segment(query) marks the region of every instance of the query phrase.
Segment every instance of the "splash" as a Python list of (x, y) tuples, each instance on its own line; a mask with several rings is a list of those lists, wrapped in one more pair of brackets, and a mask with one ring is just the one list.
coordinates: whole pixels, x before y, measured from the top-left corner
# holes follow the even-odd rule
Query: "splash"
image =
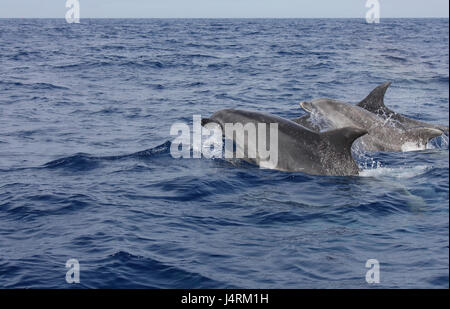
[(424, 150), (428, 147), (425, 145), (419, 144), (416, 142), (406, 142), (401, 145), (402, 152), (417, 151)]
[(324, 117), (323, 117), (318, 113), (311, 112), (308, 120), (314, 127), (318, 128), (320, 132), (323, 132), (332, 129), (332, 126), (330, 122)]
[(423, 174), (433, 167), (421, 165), (420, 166), (406, 167), (396, 167), (392, 168), (384, 167), (379, 167), (371, 169), (364, 169), (360, 171), (359, 176), (364, 177), (381, 177), (404, 178), (412, 178)]
[(225, 146), (226, 139), (220, 136), (221, 137), (212, 135), (208, 140), (202, 140), (202, 153), (209, 153), (211, 159), (212, 158), (224, 158)]
[(383, 166), (382, 162), (377, 160), (373, 157), (367, 152), (365, 151), (364, 147), (359, 139), (352, 145), (351, 152), (360, 169), (366, 170), (370, 169), (374, 169), (383, 167)]
[(449, 136), (442, 134), (442, 135), (431, 140), (427, 143), (426, 148), (427, 149), (449, 149)]

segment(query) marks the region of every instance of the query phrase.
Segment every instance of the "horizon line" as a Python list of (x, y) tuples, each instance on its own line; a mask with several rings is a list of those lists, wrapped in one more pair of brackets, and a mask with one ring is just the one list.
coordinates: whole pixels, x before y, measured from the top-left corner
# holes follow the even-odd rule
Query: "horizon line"
[[(85, 19), (361, 19), (365, 20), (365, 17), (81, 17), (80, 20)], [(412, 17), (405, 16), (401, 17), (381, 17), (380, 20), (387, 19), (449, 19), (449, 16), (428, 16)], [(1, 17), (0, 15), (0, 19), (65, 19), (65, 17)]]

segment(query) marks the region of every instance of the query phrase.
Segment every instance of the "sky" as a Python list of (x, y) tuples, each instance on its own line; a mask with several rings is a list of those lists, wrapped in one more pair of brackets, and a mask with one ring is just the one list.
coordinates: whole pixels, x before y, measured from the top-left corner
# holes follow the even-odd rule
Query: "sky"
[[(87, 18), (262, 18), (266, 17), (281, 18), (365, 18), (366, 13), (369, 9), (365, 7), (366, 0), (79, 0), (80, 6), (80, 18)], [(378, 0), (380, 4), (380, 18), (405, 17), (449, 17), (449, 0)], [(0, 0), (0, 18), (64, 18), (67, 10), (65, 6), (66, 0)]]

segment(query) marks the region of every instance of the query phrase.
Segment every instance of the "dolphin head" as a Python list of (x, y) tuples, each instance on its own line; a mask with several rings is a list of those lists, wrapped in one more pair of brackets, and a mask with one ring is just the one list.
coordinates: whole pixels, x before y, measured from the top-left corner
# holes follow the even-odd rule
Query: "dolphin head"
[(304, 101), (300, 103), (301, 108), (305, 110), (307, 112), (313, 114), (317, 114), (328, 115), (336, 112), (340, 110), (343, 103), (339, 101), (331, 99), (323, 98), (319, 99), (316, 99), (309, 102)]
[(349, 109), (348, 104), (333, 99), (321, 98), (323, 99), (318, 99), (307, 102), (301, 102), (300, 105), (306, 112), (310, 113), (312, 119), (323, 124), (322, 126), (327, 128), (341, 128), (347, 126), (354, 126), (353, 122), (348, 119), (351, 114), (348, 110)]
[(442, 130), (434, 128), (424, 127), (417, 127), (419, 128), (415, 128), (409, 129), (407, 131), (408, 135), (409, 135), (413, 138), (420, 141), (423, 145), (425, 145), (432, 139), (436, 137), (440, 136), (445, 133)]

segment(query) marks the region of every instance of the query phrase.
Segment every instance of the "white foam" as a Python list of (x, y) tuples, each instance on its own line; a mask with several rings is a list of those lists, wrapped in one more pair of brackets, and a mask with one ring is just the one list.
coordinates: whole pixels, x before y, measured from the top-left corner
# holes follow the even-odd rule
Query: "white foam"
[(406, 178), (411, 178), (420, 175), (424, 173), (431, 168), (430, 166), (420, 165), (422, 166), (404, 167), (396, 167), (392, 168), (386, 167), (380, 167), (372, 169), (365, 169), (360, 171), (359, 176), (364, 177), (383, 177)]
[(444, 134), (442, 134), (442, 135), (429, 141), (427, 144), (426, 150), (427, 149), (448, 149), (449, 147), (449, 137)]
[(401, 146), (402, 152), (415, 151), (424, 150), (426, 149), (426, 145), (420, 144), (413, 142), (406, 142)]
[(444, 134), (442, 135), (441, 136), (441, 148), (447, 148), (448, 150), (449, 146), (449, 136), (447, 136)]

